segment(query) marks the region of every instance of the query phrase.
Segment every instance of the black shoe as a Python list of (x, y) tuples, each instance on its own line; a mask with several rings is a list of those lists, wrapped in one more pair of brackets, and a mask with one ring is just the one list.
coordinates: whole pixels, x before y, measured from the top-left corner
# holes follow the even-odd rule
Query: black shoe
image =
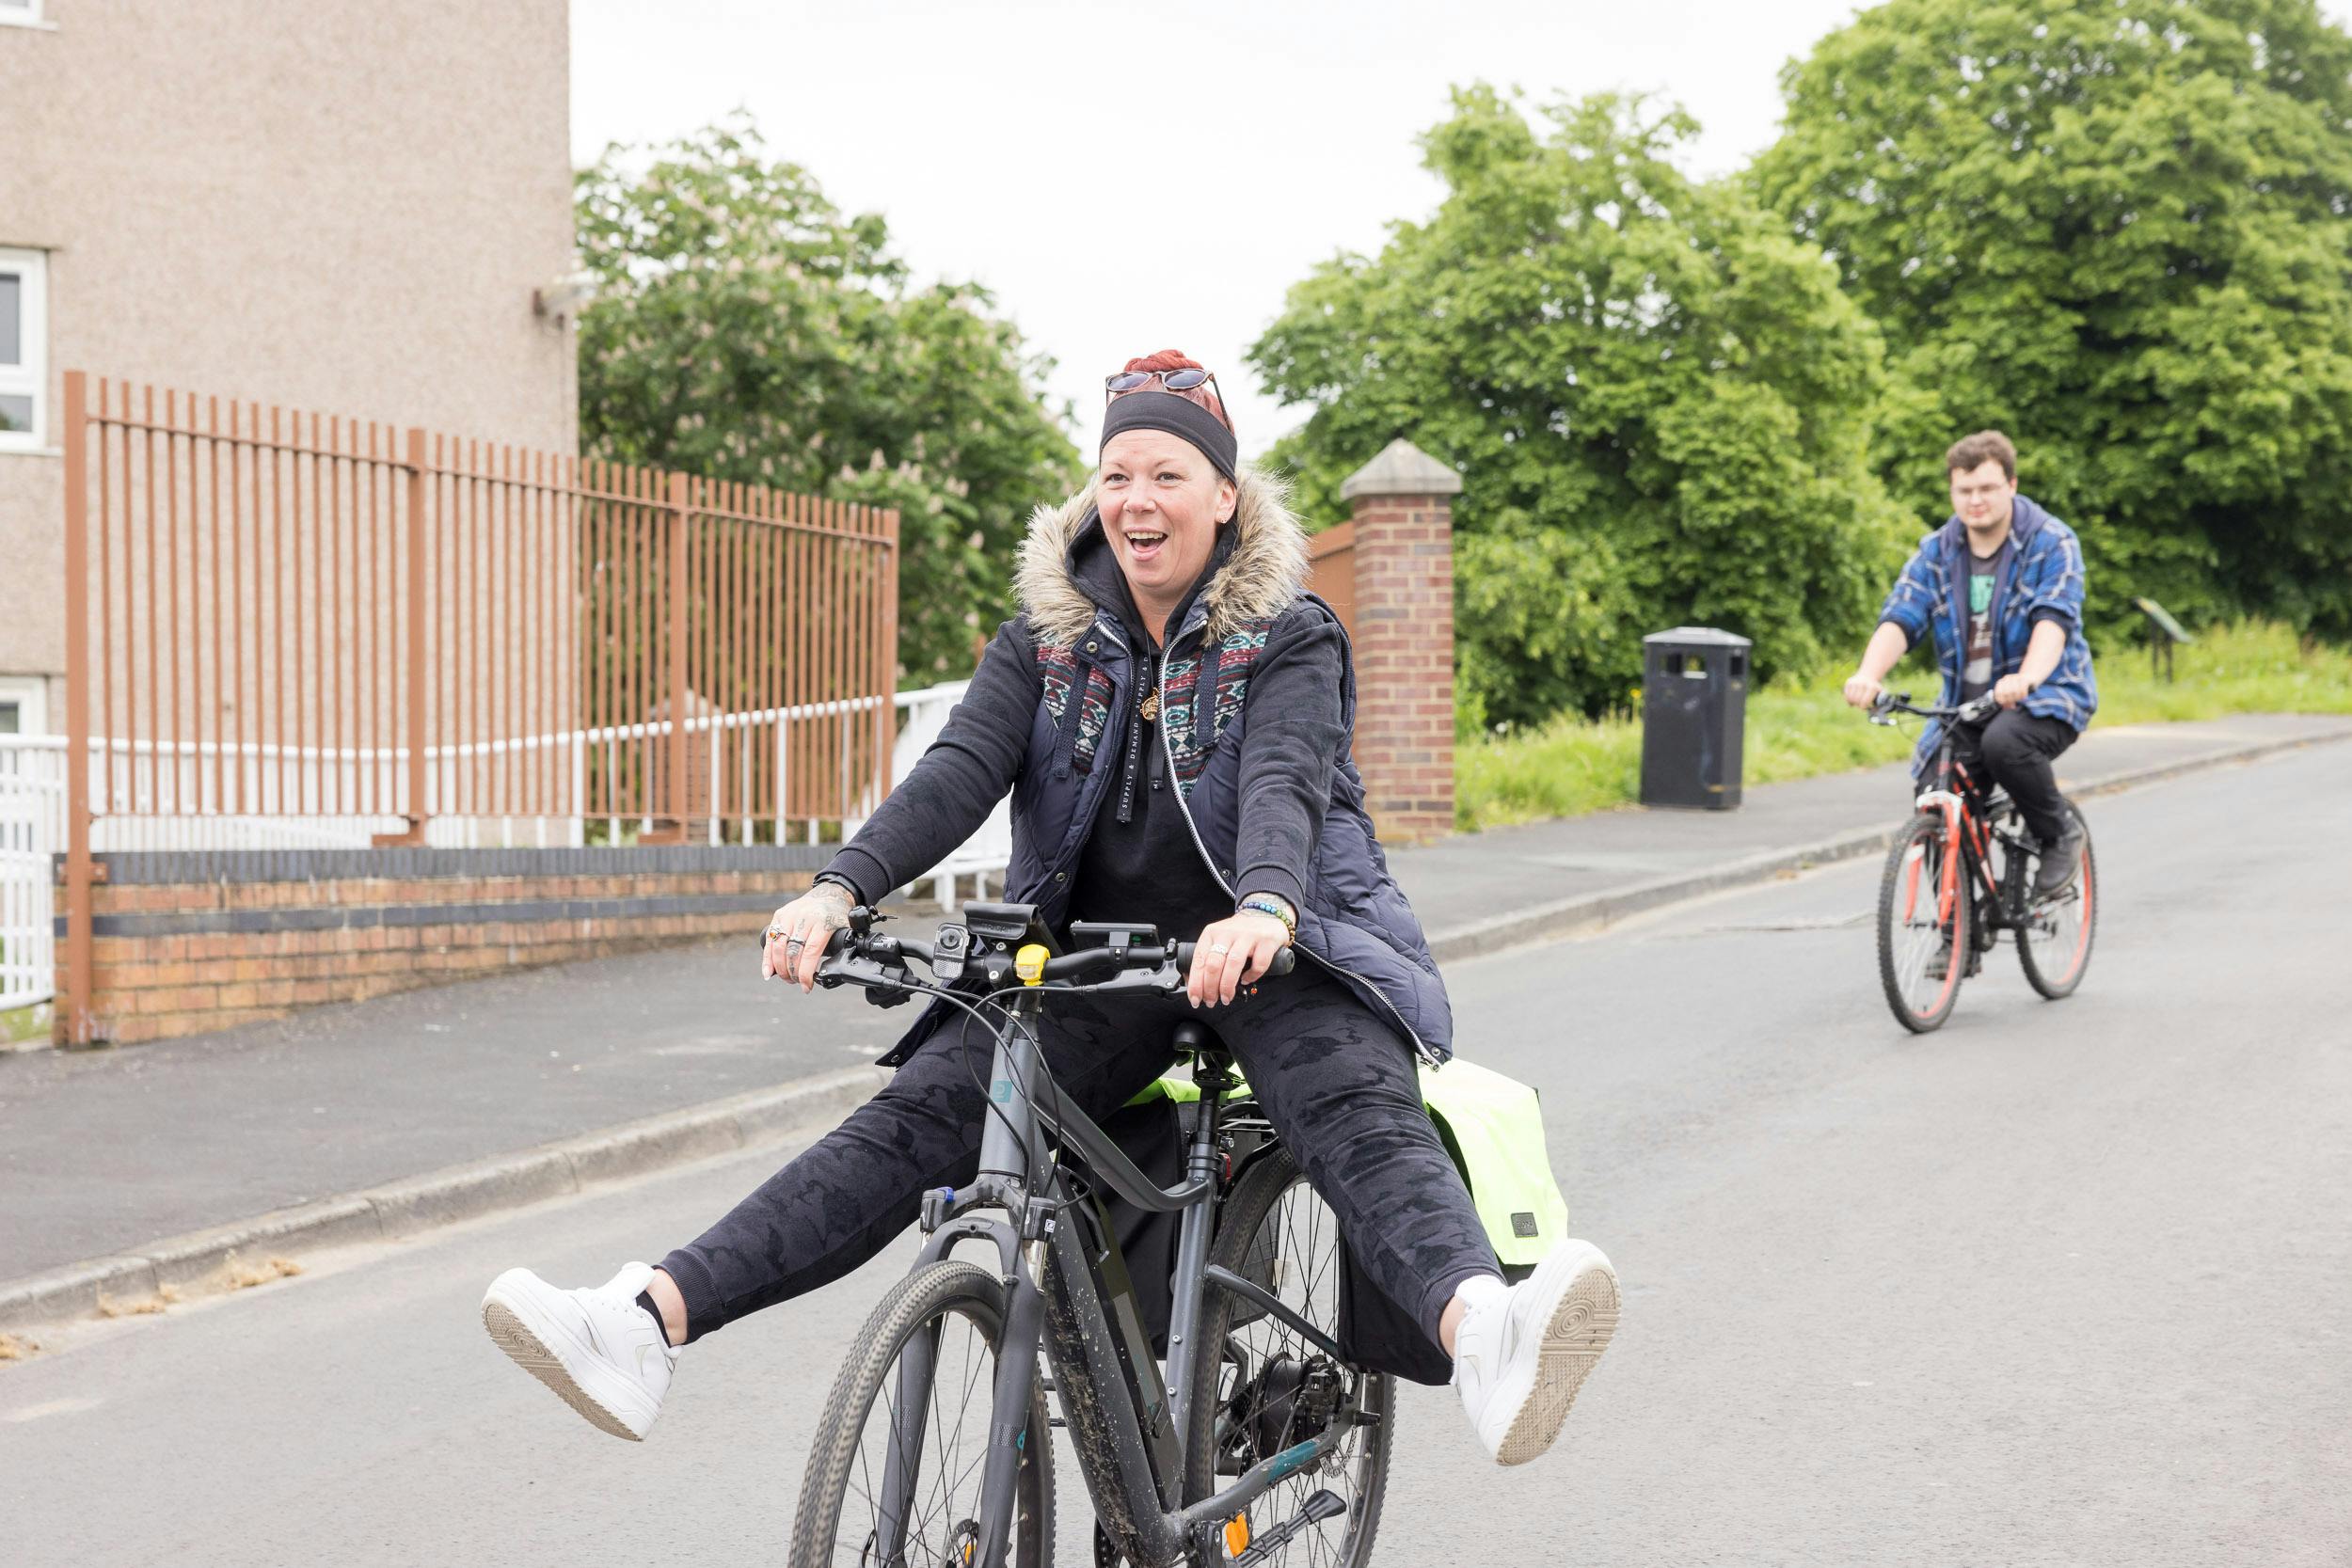
[(1940, 944), (1938, 950), (1927, 962), (1924, 968), (1924, 977), (1930, 980), (1941, 982), (1948, 975), (1954, 945), (1947, 936)]
[(2057, 841), (2042, 847), (2033, 883), (2033, 892), (2036, 899), (2047, 899), (2065, 890), (2074, 880), (2079, 869), (2086, 836), (2079, 824), (2071, 823)]

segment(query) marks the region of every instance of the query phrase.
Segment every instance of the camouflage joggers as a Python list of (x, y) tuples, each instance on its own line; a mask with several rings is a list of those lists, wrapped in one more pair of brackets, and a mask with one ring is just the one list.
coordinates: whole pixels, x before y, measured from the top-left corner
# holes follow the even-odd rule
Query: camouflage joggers
[[(1057, 996), (1041, 1022), (1040, 1040), (1062, 1094), (1100, 1122), (1170, 1068), (1173, 1026), (1194, 1017), (1219, 1034), (1288, 1148), (1334, 1213), (1367, 1276), (1387, 1298), (1409, 1311), (1434, 1343), (1441, 1315), (1461, 1280), (1502, 1271), (1465, 1186), (1425, 1111), (1411, 1052), (1404, 1037), (1337, 981), (1306, 967), (1219, 1008), (1196, 1013), (1183, 998)], [(838, 1279), (872, 1258), (916, 1219), (923, 1192), (975, 1180), (993, 1040), (959, 1011), (946, 1018), (876, 1097), (777, 1172), (698, 1239), (661, 1259), (688, 1306), (689, 1342), (741, 1316)]]

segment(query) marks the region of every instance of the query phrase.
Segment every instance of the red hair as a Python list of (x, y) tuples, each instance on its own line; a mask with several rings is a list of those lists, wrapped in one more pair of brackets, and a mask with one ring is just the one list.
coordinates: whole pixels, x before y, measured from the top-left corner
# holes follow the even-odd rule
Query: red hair
[[(1168, 372), (1189, 369), (1206, 369), (1196, 360), (1177, 350), (1164, 349), (1153, 354), (1129, 359), (1121, 369), (1125, 372)], [(1194, 403), (1216, 415), (1231, 431), (1233, 427), (1230, 416), (1207, 383), (1199, 387), (1172, 391), (1174, 395)]]

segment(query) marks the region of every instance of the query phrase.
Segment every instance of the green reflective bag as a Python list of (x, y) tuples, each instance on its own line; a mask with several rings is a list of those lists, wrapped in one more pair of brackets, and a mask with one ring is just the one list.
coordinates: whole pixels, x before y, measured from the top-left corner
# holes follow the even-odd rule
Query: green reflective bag
[(1568, 1208), (1549, 1165), (1537, 1092), (1531, 1086), (1457, 1057), (1440, 1069), (1422, 1065), (1421, 1081), (1425, 1104), (1468, 1187), (1493, 1247), (1512, 1278), (1533, 1266), (1568, 1236)]

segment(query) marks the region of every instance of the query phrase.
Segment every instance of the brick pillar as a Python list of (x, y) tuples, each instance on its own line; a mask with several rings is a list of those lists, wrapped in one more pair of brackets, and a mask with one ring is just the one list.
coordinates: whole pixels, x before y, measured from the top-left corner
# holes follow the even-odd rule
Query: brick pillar
[(1454, 615), (1451, 498), (1463, 488), (1457, 473), (1400, 437), (1343, 484), (1342, 495), (1353, 503), (1355, 597), (1352, 630), (1358, 689), (1353, 755), (1365, 780), (1369, 807), (1383, 843), (1403, 844), (1447, 834), (1454, 827)]

